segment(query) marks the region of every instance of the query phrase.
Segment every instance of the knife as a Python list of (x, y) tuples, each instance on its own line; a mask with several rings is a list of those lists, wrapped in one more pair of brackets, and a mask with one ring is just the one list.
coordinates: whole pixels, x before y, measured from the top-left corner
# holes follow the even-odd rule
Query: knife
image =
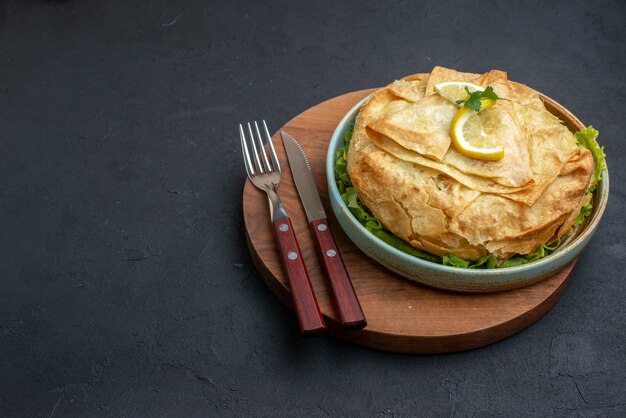
[(319, 256), (329, 279), (336, 309), (339, 315), (340, 323), (344, 329), (360, 329), (365, 327), (367, 323), (361, 307), (330, 229), (327, 218), (316, 187), (309, 162), (299, 143), (286, 132), (281, 130), (281, 136), (296, 187), (307, 216), (311, 230), (316, 242)]

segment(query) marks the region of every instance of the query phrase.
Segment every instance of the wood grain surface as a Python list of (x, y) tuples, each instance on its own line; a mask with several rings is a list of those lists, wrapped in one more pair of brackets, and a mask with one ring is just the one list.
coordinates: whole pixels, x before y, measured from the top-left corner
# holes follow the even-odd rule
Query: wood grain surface
[[(539, 319), (555, 304), (564, 289), (575, 261), (555, 275), (532, 286), (505, 292), (486, 294), (464, 294), (434, 289), (406, 280), (366, 257), (346, 236), (337, 223), (329, 203), (325, 172), (325, 160), (329, 140), (340, 119), (358, 101), (373, 90), (363, 90), (342, 95), (319, 104), (298, 115), (282, 127), (269, 127), (276, 132), (272, 138), (283, 170), (279, 192), (291, 219), (329, 334), (362, 346), (388, 351), (406, 353), (441, 353), (467, 350), (499, 341), (518, 332)], [(293, 182), (280, 137), (277, 132), (283, 129), (298, 140), (310, 160), (315, 179), (338, 247), (367, 320), (367, 328), (347, 331), (341, 329), (331, 296), (330, 286), (326, 277), (303, 209)], [(279, 300), (293, 310), (287, 277), (283, 269), (270, 218), (266, 195), (246, 181), (243, 193), (243, 206), (248, 245), (255, 264), (268, 287), (275, 293)]]

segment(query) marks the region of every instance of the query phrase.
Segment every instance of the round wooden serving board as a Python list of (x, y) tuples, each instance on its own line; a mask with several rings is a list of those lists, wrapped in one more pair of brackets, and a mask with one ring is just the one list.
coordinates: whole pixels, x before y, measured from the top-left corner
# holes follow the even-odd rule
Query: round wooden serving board
[[(328, 282), (318, 258), (305, 214), (294, 185), (278, 131), (273, 138), (282, 170), (279, 194), (291, 218), (320, 307), (330, 334), (359, 345), (387, 351), (407, 353), (440, 353), (461, 351), (486, 345), (503, 339), (516, 333), (536, 321), (552, 307), (562, 293), (575, 261), (555, 275), (534, 285), (506, 292), (482, 294), (457, 293), (430, 288), (405, 279), (390, 271), (365, 256), (345, 235), (336, 221), (329, 203), (325, 172), (325, 161), (329, 139), (338, 123), (351, 107), (373, 90), (364, 90), (346, 94), (321, 103), (298, 115), (281, 128), (296, 138), (309, 158), (317, 185), (338, 246), (368, 322), (367, 328), (356, 331), (342, 331), (338, 324)], [(249, 248), (255, 264), (267, 285), (285, 305), (293, 309), (287, 279), (282, 267), (270, 219), (268, 201), (265, 194), (246, 181), (243, 196), (244, 216)]]

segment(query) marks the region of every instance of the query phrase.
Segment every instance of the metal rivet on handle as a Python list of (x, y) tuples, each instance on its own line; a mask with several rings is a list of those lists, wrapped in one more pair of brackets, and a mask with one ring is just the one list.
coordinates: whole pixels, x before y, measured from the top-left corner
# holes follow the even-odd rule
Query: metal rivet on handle
[(331, 249), (326, 252), (326, 255), (330, 257), (334, 257), (336, 255), (336, 251)]
[(319, 231), (323, 231), (322, 232), (327, 230), (327, 225), (325, 224), (319, 224), (317, 228), (318, 228)]
[(290, 260), (294, 260), (298, 257), (296, 252), (290, 251), (287, 256)]
[(287, 231), (289, 228), (289, 226), (288, 225), (283, 223), (279, 225), (279, 230), (283, 232)]

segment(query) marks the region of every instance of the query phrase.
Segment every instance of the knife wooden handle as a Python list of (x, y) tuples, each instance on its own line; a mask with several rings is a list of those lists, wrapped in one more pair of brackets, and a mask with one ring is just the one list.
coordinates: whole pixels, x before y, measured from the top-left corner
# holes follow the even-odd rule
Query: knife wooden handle
[(326, 329), (320, 309), (309, 278), (297, 240), (290, 219), (287, 217), (273, 221), (273, 223), (279, 245), (282, 262), (288, 277), (293, 302), (299, 325), (301, 336), (310, 336), (323, 333)]
[(366, 320), (342, 259), (330, 230), (327, 219), (326, 218), (311, 221), (310, 226), (316, 241), (319, 254), (330, 282), (335, 304), (340, 320), (341, 324), (344, 329), (359, 329), (364, 328), (367, 324)]

